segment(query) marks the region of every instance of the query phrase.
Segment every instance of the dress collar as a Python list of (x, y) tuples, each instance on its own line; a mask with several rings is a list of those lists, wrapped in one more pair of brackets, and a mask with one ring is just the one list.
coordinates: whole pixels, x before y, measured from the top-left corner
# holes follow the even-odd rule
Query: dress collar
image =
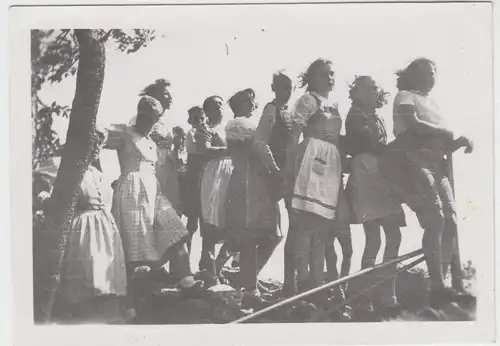
[(322, 103), (326, 105), (331, 105), (331, 103), (328, 98), (325, 98), (325, 97), (321, 95), (316, 92), (312, 91), (314, 92), (311, 92), (311, 94), (318, 98), (321, 102)]
[(412, 90), (408, 90), (411, 92), (418, 95), (426, 97), (430, 94), (417, 90), (411, 89)]

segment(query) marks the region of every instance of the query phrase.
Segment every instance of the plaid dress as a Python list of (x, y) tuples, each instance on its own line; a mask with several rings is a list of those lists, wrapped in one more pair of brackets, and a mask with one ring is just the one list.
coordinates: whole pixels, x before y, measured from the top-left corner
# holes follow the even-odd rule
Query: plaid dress
[(117, 150), (121, 169), (121, 173), (114, 196), (112, 211), (122, 236), (126, 262), (149, 261), (158, 261), (167, 249), (184, 239), (188, 234), (187, 230), (171, 204), (166, 197), (161, 194), (161, 190), (155, 174), (155, 166), (157, 159), (157, 149), (155, 143), (148, 137), (142, 136), (134, 131), (132, 127), (121, 126), (110, 130), (106, 145), (107, 148)]

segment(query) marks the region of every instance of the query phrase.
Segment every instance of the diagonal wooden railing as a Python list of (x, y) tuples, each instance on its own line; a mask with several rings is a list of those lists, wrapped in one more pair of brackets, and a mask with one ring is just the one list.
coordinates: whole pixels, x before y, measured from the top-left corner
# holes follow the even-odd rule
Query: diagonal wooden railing
[[(278, 308), (285, 306), (309, 296), (317, 293), (326, 289), (335, 287), (361, 276), (368, 274), (380, 269), (414, 258), (423, 254), (423, 251), (420, 249), (379, 264), (369, 268), (363, 269), (355, 273), (312, 289), (294, 296), (246, 316), (229, 323), (232, 324), (237, 324), (247, 322), (252, 320)], [(417, 260), (411, 263), (414, 266), (423, 261), (424, 255)], [(410, 268), (409, 266), (406, 270)]]

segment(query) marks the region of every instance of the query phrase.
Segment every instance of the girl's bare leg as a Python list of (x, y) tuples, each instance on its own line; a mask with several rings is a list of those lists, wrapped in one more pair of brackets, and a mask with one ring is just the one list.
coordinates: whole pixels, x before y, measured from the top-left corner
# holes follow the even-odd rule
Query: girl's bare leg
[(327, 268), (327, 273), (328, 281), (333, 281), (338, 279), (339, 275), (337, 265), (338, 258), (336, 253), (334, 244), (335, 240), (335, 236), (332, 234), (328, 234), (327, 241), (325, 245), (325, 256)]
[(350, 232), (340, 234), (337, 238), (340, 244), (342, 249), (342, 253), (343, 257), (341, 267), (341, 273), (339, 274), (343, 277), (350, 275), (351, 266), (353, 251), (352, 244), (352, 240)]
[[(401, 232), (399, 226), (394, 221), (389, 218), (382, 221), (386, 242), (383, 258), (384, 262), (398, 257), (401, 241)], [(381, 304), (388, 307), (398, 306), (396, 290), (396, 276), (381, 286)], [(392, 265), (381, 271), (385, 278), (395, 272), (397, 268), (397, 264)]]
[(442, 239), (442, 245), (443, 267), (442, 269), (443, 273), (443, 277), (446, 278), (450, 269), (450, 266), (453, 260), (454, 255), (457, 244), (456, 245), (457, 235), (457, 228), (456, 217), (451, 218), (445, 218)]
[(442, 269), (442, 237), (444, 225), (444, 216), (441, 210), (429, 210), (419, 214), (420, 222), (424, 229), (424, 233), (422, 241), (422, 248), (424, 252), (426, 262), (429, 273), (431, 284), (431, 290), (436, 291), (442, 290), (445, 287)]

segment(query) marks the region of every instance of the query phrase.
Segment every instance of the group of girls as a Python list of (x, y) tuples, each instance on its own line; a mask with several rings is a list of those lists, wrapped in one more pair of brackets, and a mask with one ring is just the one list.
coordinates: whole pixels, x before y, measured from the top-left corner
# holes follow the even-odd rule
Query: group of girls
[[(115, 313), (122, 308), (120, 297), (125, 297), (125, 317), (130, 321), (136, 315), (137, 295), (134, 291), (134, 278), (142, 275), (159, 278), (166, 275), (166, 263), (170, 263), (169, 275), (175, 277), (183, 296), (192, 297), (203, 295), (202, 283), (195, 280), (190, 268), (191, 237), (199, 228), (202, 238), (202, 252), (199, 267), (213, 275), (217, 284), (222, 268), (231, 257), (240, 264), (239, 281), (244, 290), (242, 306), (254, 306), (262, 301), (258, 276), (283, 238), (280, 202), (283, 198), (290, 219), (284, 252), (284, 296), (290, 296), (339, 278), (334, 242), (336, 238), (341, 243), (343, 258), (340, 276), (349, 275), (352, 252), (350, 224), (363, 224), (366, 240), (362, 261), (363, 269), (372, 266), (381, 247), (381, 228), (385, 234), (384, 260), (397, 258), (401, 239), (400, 227), (405, 226), (405, 218), (401, 204), (406, 203), (417, 215), (424, 232), (422, 243), (431, 283), (429, 302), (433, 308), (451, 302), (469, 301), (475, 299), (461, 288), (454, 196), (444, 165), (445, 156), (462, 147), (472, 151), (472, 143), (465, 137), (455, 138), (429, 95), (435, 84), (435, 64), (427, 59), (417, 59), (397, 74), (398, 93), (394, 102), (394, 132), (396, 139), (389, 144), (384, 123), (376, 111), (386, 104), (386, 94), (369, 75), (356, 77), (350, 89), (351, 108), (346, 117), (345, 136), (341, 136), (342, 120), (337, 106), (330, 96), (335, 84), (335, 75), (331, 61), (318, 58), (300, 77), (300, 83), (306, 90), (290, 111), (288, 105), (293, 88), (292, 79), (284, 72), (274, 73), (271, 86), (276, 98), (264, 106), (258, 125), (250, 120), (258, 107), (254, 90), (244, 88), (227, 101), (235, 117), (222, 126), (224, 101), (220, 96), (212, 96), (188, 111), (190, 128), (186, 135), (187, 167), (178, 191), (173, 193), (163, 186), (162, 180), (177, 180), (177, 173), (166, 177), (158, 173), (158, 148), (165, 139), (155, 127), (172, 102), (167, 81), (160, 79), (145, 89), (138, 104), (135, 124), (116, 125), (99, 132), (101, 140), (94, 150), (94, 160), (98, 162), (100, 147), (117, 150), (121, 171), (111, 203), (111, 188), (103, 182), (101, 173), (93, 164), (84, 176), (78, 206), (64, 262), (60, 292), (66, 317), (84, 313), (103, 316), (104, 306), (109, 305)], [(366, 308), (388, 310), (398, 309), (394, 279), (368, 300)], [(453, 287), (445, 286), (445, 277), (451, 265), (454, 276)], [(331, 293), (343, 299), (345, 292), (344, 286)], [(181, 221), (182, 213), (187, 217), (187, 226)], [(216, 257), (216, 244), (222, 245)]]

